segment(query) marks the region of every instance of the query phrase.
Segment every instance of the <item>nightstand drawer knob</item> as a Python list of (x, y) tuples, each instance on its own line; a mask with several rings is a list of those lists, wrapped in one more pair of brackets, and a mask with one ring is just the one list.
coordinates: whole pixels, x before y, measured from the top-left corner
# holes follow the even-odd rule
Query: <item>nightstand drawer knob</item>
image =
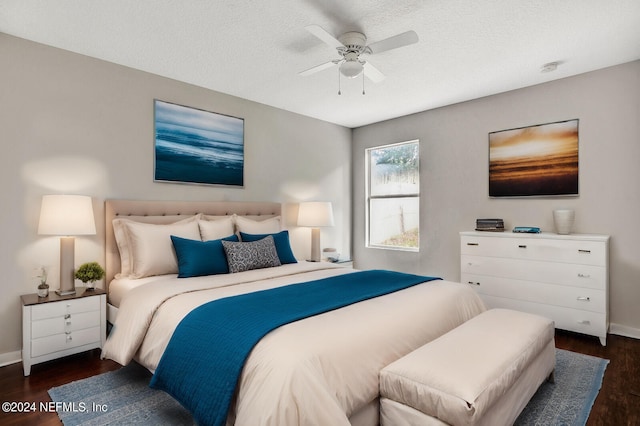
[(577, 300), (580, 301), (585, 301), (589, 302), (590, 301), (590, 297), (586, 297), (580, 296), (582, 297), (577, 297)]
[(588, 320), (580, 320), (579, 322), (578, 320), (578, 324), (585, 325), (590, 325), (590, 321)]
[(578, 273), (578, 277), (583, 278), (590, 278), (590, 274), (588, 274)]

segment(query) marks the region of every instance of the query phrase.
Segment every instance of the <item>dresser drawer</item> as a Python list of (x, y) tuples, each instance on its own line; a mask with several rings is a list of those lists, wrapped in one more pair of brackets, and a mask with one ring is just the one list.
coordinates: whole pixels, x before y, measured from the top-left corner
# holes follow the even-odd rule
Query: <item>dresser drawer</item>
[(72, 314), (67, 314), (68, 318), (65, 316), (34, 321), (31, 324), (31, 334), (32, 338), (37, 338), (89, 328), (100, 326), (100, 316), (99, 312), (82, 312), (84, 313)]
[(38, 305), (31, 307), (31, 319), (35, 321), (36, 320), (51, 318), (67, 314), (71, 314), (94, 311), (100, 311), (100, 297), (87, 297), (82, 298)]
[(550, 305), (605, 314), (607, 310), (607, 300), (605, 291), (588, 288), (583, 288), (511, 279), (470, 274), (463, 274), (463, 283), (467, 283), (473, 286), (479, 294), (500, 297), (506, 299), (521, 300), (543, 305)]
[(99, 347), (101, 343), (100, 326), (70, 332), (69, 334), (63, 333), (58, 334), (35, 339), (31, 340), (31, 356), (36, 357), (89, 344), (96, 343), (96, 347)]
[(607, 319), (606, 314), (549, 305), (542, 305), (535, 303), (486, 295), (480, 295), (488, 308), (501, 308), (512, 309), (539, 315), (554, 320), (556, 328), (582, 333), (595, 336), (601, 336), (601, 341), (605, 337), (608, 330)]
[(509, 258), (516, 259), (572, 263), (590, 265), (605, 266), (607, 262), (607, 243), (598, 241), (580, 240), (547, 238), (535, 236), (525, 237), (518, 237), (506, 236), (489, 238), (491, 237), (463, 235), (461, 239), (461, 254)]
[(606, 291), (607, 275), (607, 269), (603, 266), (550, 262), (481, 256), (461, 255), (461, 273), (499, 277), (580, 287), (584, 287)]

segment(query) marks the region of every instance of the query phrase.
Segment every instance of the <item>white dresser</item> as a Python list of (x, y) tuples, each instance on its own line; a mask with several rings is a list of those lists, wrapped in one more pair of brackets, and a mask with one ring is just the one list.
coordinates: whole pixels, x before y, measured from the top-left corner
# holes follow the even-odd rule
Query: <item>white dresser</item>
[(609, 267), (608, 250), (609, 236), (581, 234), (561, 235), (548, 233), (528, 234), (505, 232), (482, 232), (460, 232), (461, 246), (461, 281), (473, 286), (489, 308), (508, 308), (538, 314), (554, 320), (556, 328), (578, 332), (599, 337), (602, 345), (606, 345), (606, 338), (609, 325), (608, 298), (608, 285)]
[(69, 296), (59, 296), (52, 292), (45, 298), (39, 298), (35, 293), (21, 296), (23, 316), (23, 347), (22, 351), (24, 376), (30, 375), (31, 365), (96, 348), (100, 348), (104, 345), (106, 337), (106, 291), (99, 289), (87, 291), (83, 288), (76, 288), (77, 293)]

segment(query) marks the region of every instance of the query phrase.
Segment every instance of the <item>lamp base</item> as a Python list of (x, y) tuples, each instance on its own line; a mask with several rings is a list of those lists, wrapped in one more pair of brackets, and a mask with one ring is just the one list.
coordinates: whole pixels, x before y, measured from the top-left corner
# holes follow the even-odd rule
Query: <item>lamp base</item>
[(309, 260), (313, 262), (317, 262), (321, 261), (320, 248), (320, 228), (312, 228), (311, 251), (311, 255)]
[(75, 294), (76, 292), (75, 287), (74, 289), (68, 290), (64, 290), (58, 289), (60, 290), (55, 290), (55, 293), (61, 296), (65, 296)]

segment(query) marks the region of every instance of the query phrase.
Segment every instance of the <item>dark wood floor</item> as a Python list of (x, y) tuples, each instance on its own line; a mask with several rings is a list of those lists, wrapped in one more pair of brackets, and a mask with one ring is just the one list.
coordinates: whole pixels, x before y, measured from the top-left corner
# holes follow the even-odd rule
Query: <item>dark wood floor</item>
[[(606, 347), (602, 347), (597, 338), (561, 331), (556, 331), (556, 347), (608, 359), (610, 363), (606, 370), (602, 387), (591, 412), (587, 425), (640, 426), (640, 340), (610, 335)], [(98, 350), (88, 352), (33, 366), (30, 377), (24, 377), (21, 363), (0, 368), (0, 402), (35, 402), (38, 407), (41, 401), (50, 401), (47, 391), (53, 387), (116, 369), (120, 366), (114, 362), (100, 360)], [(34, 413), (22, 414), (0, 412), (0, 425), (19, 425), (23, 424), (54, 425), (61, 425), (56, 413), (48, 413), (37, 410)]]

